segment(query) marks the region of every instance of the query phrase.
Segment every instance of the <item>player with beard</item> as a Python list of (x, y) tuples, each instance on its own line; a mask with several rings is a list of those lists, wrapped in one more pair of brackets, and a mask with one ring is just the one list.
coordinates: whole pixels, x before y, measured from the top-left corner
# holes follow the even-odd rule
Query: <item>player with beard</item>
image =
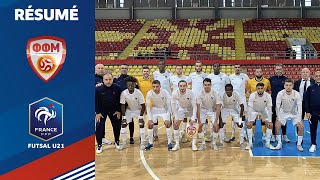
[(183, 80), (187, 81), (188, 84), (187, 78), (188, 79), (189, 78), (184, 75), (183, 74), (183, 66), (181, 65), (176, 65), (175, 72), (176, 70), (176, 75), (171, 76), (169, 79), (170, 79), (170, 83), (172, 87), (172, 93), (177, 90), (179, 89), (178, 86), (178, 82), (182, 80)]

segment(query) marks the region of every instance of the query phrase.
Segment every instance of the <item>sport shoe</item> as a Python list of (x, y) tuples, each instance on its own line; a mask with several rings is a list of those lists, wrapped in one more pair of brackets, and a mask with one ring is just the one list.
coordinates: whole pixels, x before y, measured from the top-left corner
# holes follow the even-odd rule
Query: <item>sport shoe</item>
[(265, 147), (272, 150), (275, 150), (275, 148), (272, 144), (268, 143), (267, 144), (266, 142)]
[(209, 135), (209, 137), (205, 136), (205, 142), (211, 142), (211, 141), (213, 137), (212, 135)]
[(172, 147), (173, 148), (171, 143), (169, 143), (168, 146), (168, 151), (172, 151)]
[(287, 135), (283, 135), (282, 140), (283, 138), (283, 141), (287, 142), (285, 143), (290, 143), (290, 139), (288, 139)]
[(146, 146), (143, 144), (140, 145), (140, 150), (145, 150)]
[(225, 144), (226, 143), (230, 143), (231, 141), (231, 139), (225, 138), (224, 139)]
[(126, 149), (127, 145), (126, 147), (126, 144), (121, 144), (118, 150), (120, 151)]
[(130, 140), (130, 144), (134, 144), (135, 142), (133, 138), (131, 136)]
[(240, 146), (241, 150), (244, 150), (246, 148), (246, 144), (245, 143), (241, 143)]
[(115, 142), (115, 144), (114, 144), (116, 149), (118, 149), (118, 151), (120, 147), (119, 142)]
[(253, 144), (248, 143), (245, 149), (245, 150), (249, 150), (253, 148)]
[(105, 138), (103, 138), (102, 141), (103, 144), (110, 145), (113, 143), (111, 142)]
[(181, 137), (181, 141), (182, 143), (186, 143), (187, 141), (186, 136), (186, 132), (184, 131), (180, 131)]
[(235, 141), (235, 137), (231, 137), (230, 142), (231, 142)]
[(198, 149), (198, 151), (202, 151), (202, 150), (206, 149), (206, 144), (201, 144)]
[(297, 147), (298, 151), (303, 152), (304, 150), (302, 146), (303, 145), (297, 145)]
[(179, 144), (176, 144), (172, 149), (172, 151), (176, 151), (180, 149), (180, 148)]
[(102, 153), (103, 149), (101, 144), (100, 146), (97, 147), (96, 152), (98, 154)]
[(144, 150), (147, 151), (152, 149), (153, 148), (153, 144), (148, 143)]
[(157, 141), (158, 140), (158, 136), (154, 136), (154, 141)]
[(216, 151), (220, 150), (219, 149), (217, 145), (216, 144), (212, 144), (212, 149)]
[(282, 148), (282, 143), (278, 143), (276, 147), (275, 146), (275, 150), (278, 150)]
[(316, 150), (316, 145), (311, 145), (310, 149), (309, 150), (310, 153), (314, 153)]
[(271, 142), (275, 142), (276, 138), (275, 140), (275, 135), (272, 135), (271, 139), (270, 140)]
[(197, 151), (198, 150), (196, 144), (192, 144), (192, 149), (193, 151)]
[(222, 143), (218, 143), (216, 144), (219, 149), (223, 149), (224, 148), (224, 144)]

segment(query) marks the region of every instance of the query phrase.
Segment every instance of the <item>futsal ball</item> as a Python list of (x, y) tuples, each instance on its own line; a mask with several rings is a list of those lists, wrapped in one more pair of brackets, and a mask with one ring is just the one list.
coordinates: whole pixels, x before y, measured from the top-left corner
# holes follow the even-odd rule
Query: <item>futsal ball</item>
[(188, 141), (192, 140), (193, 137), (197, 135), (197, 127), (194, 125), (188, 125), (186, 129), (186, 135), (188, 136), (186, 136), (188, 140)]
[(41, 70), (46, 72), (51, 70), (52, 69), (54, 65), (52, 60), (47, 58), (41, 58), (40, 62), (39, 66), (40, 64), (40, 68)]

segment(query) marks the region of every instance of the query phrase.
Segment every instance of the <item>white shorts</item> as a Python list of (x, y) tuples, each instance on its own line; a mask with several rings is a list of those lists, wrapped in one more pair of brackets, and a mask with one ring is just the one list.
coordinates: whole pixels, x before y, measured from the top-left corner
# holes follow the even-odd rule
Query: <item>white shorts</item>
[(261, 120), (271, 122), (271, 115), (267, 112), (264, 111), (262, 112), (248, 111), (248, 121), (252, 121), (251, 122), (256, 120), (258, 115), (259, 117), (260, 115)]
[(169, 121), (170, 119), (169, 115), (167, 113), (155, 114), (152, 113), (152, 119), (153, 123), (156, 123), (160, 117), (163, 121), (167, 121), (165, 120)]
[(237, 123), (241, 120), (243, 119), (241, 117), (240, 119), (240, 114), (235, 110), (234, 109), (230, 109), (222, 108), (221, 113), (221, 115), (223, 123), (226, 123), (227, 118), (230, 116), (231, 116), (234, 122)]
[(206, 121), (206, 119), (209, 121), (214, 122), (216, 117), (216, 112), (212, 112), (205, 110), (201, 109), (200, 112), (200, 121), (203, 125)]
[(302, 121), (302, 120), (300, 115), (296, 115), (289, 113), (280, 112), (278, 116), (279, 121), (280, 121), (283, 126), (287, 123), (285, 122), (290, 119), (291, 121), (292, 119), (292, 123), (294, 126), (298, 123)]
[(133, 117), (134, 118), (138, 119), (140, 116), (140, 110), (135, 111), (127, 110), (126, 110), (125, 114), (127, 123), (129, 123), (133, 121)]
[(184, 120), (186, 118), (190, 117), (191, 118), (193, 114), (192, 111), (193, 110), (188, 110), (178, 109), (177, 115), (178, 116), (174, 118), (177, 120)]

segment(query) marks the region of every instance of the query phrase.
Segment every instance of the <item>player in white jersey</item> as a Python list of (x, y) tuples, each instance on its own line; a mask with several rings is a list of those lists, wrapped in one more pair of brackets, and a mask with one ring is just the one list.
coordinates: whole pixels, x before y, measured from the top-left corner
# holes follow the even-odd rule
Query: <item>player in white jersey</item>
[[(180, 90), (175, 91), (172, 96), (172, 105), (171, 105), (174, 117), (174, 139), (176, 144), (175, 145), (172, 150), (172, 151), (176, 151), (181, 148), (180, 147), (179, 142), (180, 137), (179, 132), (179, 127), (182, 121), (186, 118), (190, 118), (190, 125), (197, 125), (196, 118), (196, 112), (197, 108), (196, 103), (196, 99), (192, 91), (188, 89), (187, 88), (187, 82), (183, 80), (182, 80), (178, 83), (179, 89)], [(197, 150), (196, 143), (196, 135), (193, 136), (192, 145), (192, 150)], [(185, 135), (185, 129), (183, 129), (184, 133)]]
[(148, 121), (148, 134), (149, 142), (146, 147), (145, 150), (149, 150), (154, 147), (153, 146), (153, 127), (154, 123), (158, 122), (158, 118), (162, 118), (166, 127), (167, 136), (168, 142), (168, 150), (171, 151), (172, 149), (172, 134), (170, 117), (171, 111), (171, 98), (169, 94), (166, 90), (162, 89), (158, 80), (154, 80), (152, 83), (152, 90), (151, 90), (147, 93), (146, 100), (146, 105)]
[[(153, 76), (154, 80), (159, 80), (161, 85), (162, 89), (164, 89), (171, 95), (170, 77), (172, 76), (172, 73), (168, 71), (166, 71), (166, 64), (164, 60), (159, 60), (158, 65), (158, 71), (153, 72)], [(158, 140), (158, 122), (154, 123), (154, 135), (155, 141)]]
[[(121, 135), (123, 143), (121, 145), (119, 149), (121, 150), (125, 148), (126, 148), (126, 136), (127, 130), (126, 128), (127, 124), (134, 120), (133, 119), (133, 118), (137, 118), (139, 122), (140, 132), (141, 150), (145, 149), (144, 143), (145, 139), (144, 118), (145, 108), (145, 104), (143, 95), (140, 90), (136, 89), (136, 80), (133, 76), (128, 76), (126, 79), (127, 89), (122, 92), (120, 98), (121, 109), (122, 117), (122, 122)], [(126, 106), (127, 103), (127, 108)]]
[[(236, 64), (234, 65), (235, 73), (230, 75), (229, 78), (230, 82), (233, 86), (233, 90), (239, 94), (242, 99), (242, 101), (244, 105), (244, 114), (245, 114), (247, 109), (246, 94), (246, 90), (245, 90), (247, 82), (249, 81), (249, 78), (247, 74), (243, 73), (241, 73), (241, 68), (240, 64)], [(232, 132), (231, 141), (235, 141), (235, 123), (231, 123)], [(244, 128), (246, 129), (246, 123), (242, 124), (245, 126)], [(242, 116), (243, 120), (245, 120), (245, 116)], [(246, 134), (245, 135), (246, 137)]]
[(270, 140), (272, 135), (272, 130), (273, 126), (272, 119), (272, 101), (271, 96), (270, 94), (265, 92), (264, 89), (264, 84), (262, 83), (257, 83), (256, 88), (256, 92), (250, 94), (248, 105), (248, 117), (247, 130), (249, 142), (246, 148), (247, 151), (253, 147), (252, 140), (253, 134), (252, 127), (254, 124), (258, 116), (260, 117), (261, 121), (262, 122), (263, 122), (267, 125), (266, 136), (266, 142), (265, 146), (270, 149), (274, 149), (274, 147), (270, 144)]
[[(212, 85), (213, 90), (218, 93), (220, 94), (220, 93), (224, 92), (225, 85), (230, 83), (230, 81), (227, 75), (226, 74), (221, 72), (221, 68), (219, 63), (214, 63), (213, 66), (213, 73), (209, 74), (207, 77), (211, 79)], [(226, 139), (225, 140), (226, 142), (230, 142), (230, 140)], [(220, 116), (219, 118), (220, 122), (222, 120)], [(226, 131), (226, 127), (224, 127), (224, 131)]]
[[(242, 119), (244, 111), (244, 103), (243, 99), (237, 92), (233, 91), (233, 85), (228, 83), (225, 87), (225, 92), (222, 93), (220, 98), (222, 103), (221, 115), (222, 119), (223, 126), (225, 126), (228, 117), (232, 117), (232, 123), (234, 123), (238, 126), (240, 135), (239, 138), (240, 142), (240, 146), (243, 150), (245, 148), (244, 141), (245, 134), (245, 130), (243, 127)], [(221, 144), (223, 139), (225, 139), (225, 132), (221, 126), (220, 127), (219, 132), (220, 142)]]
[(213, 137), (213, 143), (212, 148), (216, 150), (218, 150), (218, 148), (216, 144), (216, 140), (218, 136), (218, 124), (216, 124), (215, 132), (213, 126), (213, 125), (216, 120), (216, 114), (217, 106), (221, 104), (220, 98), (218, 94), (212, 89), (211, 80), (212, 79), (206, 78), (203, 81), (203, 88), (200, 92), (197, 97), (197, 117), (199, 125), (198, 134), (198, 135), (201, 140), (201, 146), (197, 149), (199, 150), (203, 150), (206, 148), (204, 135), (203, 128), (204, 124), (206, 124), (207, 120), (211, 120), (211, 124), (210, 131), (211, 129), (211, 134), (215, 134), (211, 137)]
[(303, 139), (304, 125), (303, 127), (302, 116), (302, 100), (300, 95), (298, 91), (293, 90), (293, 86), (294, 84), (293, 80), (289, 79), (285, 80), (284, 88), (286, 88), (282, 90), (277, 94), (276, 101), (276, 109), (277, 115), (276, 126), (275, 131), (276, 129), (276, 139), (278, 143), (275, 149), (280, 149), (282, 148), (282, 144), (280, 132), (281, 125), (283, 126), (285, 125), (287, 120), (291, 119), (293, 125), (298, 127), (298, 134), (297, 149), (302, 152), (304, 150), (301, 144)]
[(179, 89), (178, 86), (179, 81), (183, 80), (187, 81), (188, 85), (189, 83), (187, 79), (189, 78), (184, 75), (183, 74), (183, 66), (181, 65), (176, 65), (175, 72), (176, 70), (176, 75), (170, 76), (170, 83), (172, 88), (172, 92), (173, 92)]

